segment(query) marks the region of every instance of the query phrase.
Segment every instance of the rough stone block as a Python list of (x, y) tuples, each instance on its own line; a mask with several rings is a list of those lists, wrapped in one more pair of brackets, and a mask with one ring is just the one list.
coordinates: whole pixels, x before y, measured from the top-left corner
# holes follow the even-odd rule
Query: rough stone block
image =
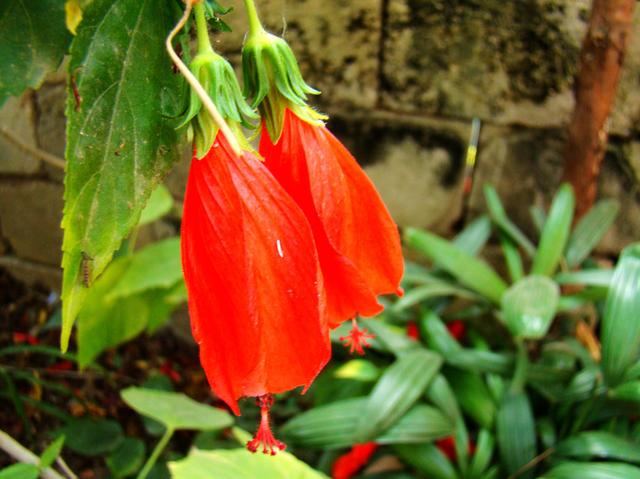
[[(384, 30), (381, 98), (384, 105), (399, 110), (468, 118), (477, 116), (503, 124), (518, 124), (536, 127), (561, 127), (569, 121), (573, 108), (572, 85), (590, 7), (590, 0), (524, 0), (513, 2), (498, 0), (390, 0)], [(611, 132), (625, 135), (637, 130), (640, 117), (640, 36), (635, 34), (628, 53), (611, 126)], [(640, 27), (640, 12), (636, 12), (635, 24)]]
[(64, 83), (52, 83), (46, 82), (36, 93), (36, 101), (39, 114), (37, 120), (37, 134), (40, 147), (44, 150), (60, 157), (64, 159), (65, 147), (66, 123), (65, 109), (66, 95), (66, 88)]
[[(336, 104), (371, 108), (377, 100), (381, 19), (381, 3), (368, 0), (355, 0), (348, 2), (337, 0), (320, 1), (316, 0), (274, 0), (268, 1), (257, 1), (259, 11), (266, 27), (275, 34), (284, 33), (298, 59), (305, 78), (310, 84), (324, 92), (317, 102), (323, 106)], [(240, 51), (247, 26), (244, 8), (239, 6), (223, 19), (234, 29), (232, 34), (224, 33), (218, 36), (217, 46), (225, 52), (236, 53)]]
[[(0, 128), (8, 131), (22, 142), (30, 146), (36, 147), (35, 116), (31, 93), (27, 93), (20, 98), (10, 97), (0, 110)], [(40, 162), (8, 140), (0, 134), (0, 173), (29, 174), (37, 172), (40, 167)]]
[(20, 258), (50, 265), (59, 265), (61, 260), (62, 231), (60, 227), (63, 207), (63, 185), (39, 180), (26, 180), (16, 181), (6, 180), (0, 183), (0, 220), (3, 234), (15, 255)]
[(45, 265), (28, 261), (12, 256), (0, 256), (0, 267), (4, 268), (14, 277), (20, 281), (29, 285), (42, 285), (51, 291), (60, 293), (61, 289), (62, 275), (62, 271), (60, 267)]

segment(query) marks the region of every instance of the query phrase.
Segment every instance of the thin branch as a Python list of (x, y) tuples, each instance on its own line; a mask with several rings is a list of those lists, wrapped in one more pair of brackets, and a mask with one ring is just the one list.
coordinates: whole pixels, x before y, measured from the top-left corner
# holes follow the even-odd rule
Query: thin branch
[(78, 479), (78, 476), (73, 473), (67, 464), (62, 457), (63, 456), (58, 456), (58, 458), (56, 458), (56, 462), (62, 471), (66, 474), (69, 479)]
[[(0, 448), (12, 457), (23, 463), (38, 465), (40, 460), (34, 453), (27, 449), (10, 436), (0, 429)], [(40, 470), (41, 477), (45, 479), (66, 479), (50, 467)]]
[(27, 144), (15, 136), (12, 132), (5, 128), (0, 126), (0, 134), (11, 143), (23, 151), (57, 168), (64, 170), (66, 162), (58, 156), (51, 154), (36, 147)]
[(515, 473), (511, 475), (508, 479), (515, 479), (544, 460), (556, 451), (554, 448), (548, 448), (518, 469)]
[(234, 152), (239, 156), (242, 152), (241, 148), (235, 136), (211, 99), (198, 80), (189, 69), (182, 61), (173, 48), (172, 43), (175, 36), (184, 26), (191, 13), (193, 4), (202, 0), (185, 0), (186, 6), (184, 13), (182, 17), (169, 34), (165, 43), (167, 51), (172, 60), (190, 85), (195, 91), (198, 96), (227, 140)]

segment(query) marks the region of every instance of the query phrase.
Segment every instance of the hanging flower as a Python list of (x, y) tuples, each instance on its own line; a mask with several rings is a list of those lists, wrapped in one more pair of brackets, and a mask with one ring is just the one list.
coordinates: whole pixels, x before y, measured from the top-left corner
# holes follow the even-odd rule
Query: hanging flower
[[(189, 125), (194, 135), (194, 156), (190, 169), (185, 196), (181, 235), (181, 253), (193, 335), (200, 348), (200, 359), (212, 389), (238, 415), (238, 398), (255, 396), (261, 411), (261, 421), (254, 439), (247, 444), (248, 450), (274, 454), (286, 446), (272, 436), (269, 421), (269, 411), (273, 403), (273, 395), (301, 386), (306, 390), (331, 356), (324, 284), (311, 228), (301, 209), (253, 152), (240, 130), (240, 125), (252, 110), (245, 105), (236, 81), (226, 60), (213, 52), (205, 38), (203, 51), (192, 62), (193, 71), (234, 133), (226, 135), (196, 98), (192, 98), (183, 125)], [(207, 28), (201, 3), (195, 5), (196, 18)]]
[[(243, 69), (245, 81), (245, 95), (252, 97), (254, 106), (262, 113), (263, 128), (259, 150), (268, 169), (302, 209), (311, 226), (325, 283), (329, 324), (333, 328), (357, 315), (372, 316), (383, 310), (376, 297), (383, 294), (402, 293), (399, 284), (404, 269), (398, 230), (374, 186), (350, 153), (323, 124), (323, 117), (306, 105), (306, 95), (319, 93), (304, 83), (290, 48), (285, 41), (266, 32), (254, 17), (251, 30), (243, 49)], [(345, 339), (352, 350), (361, 351), (362, 339), (369, 338), (356, 326)]]

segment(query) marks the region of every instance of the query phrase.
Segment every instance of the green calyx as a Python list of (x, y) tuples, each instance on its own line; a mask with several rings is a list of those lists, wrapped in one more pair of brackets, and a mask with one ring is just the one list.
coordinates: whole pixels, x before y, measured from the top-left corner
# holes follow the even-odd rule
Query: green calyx
[(309, 94), (316, 95), (321, 93), (307, 84), (302, 77), (297, 61), (291, 49), (285, 40), (269, 33), (262, 28), (249, 34), (242, 51), (242, 61), (245, 98), (250, 98), (252, 107), (258, 107), (272, 140), (276, 143), (281, 133), (285, 109), (289, 108), (305, 120), (315, 123), (321, 122), (325, 117), (308, 107), (306, 100)]
[[(226, 59), (211, 50), (196, 54), (189, 68), (208, 94), (222, 116), (227, 122), (236, 124), (250, 129), (254, 129), (259, 118), (256, 112), (246, 103), (232, 67)], [(178, 128), (188, 127), (188, 137), (193, 138), (197, 157), (201, 158), (210, 150), (218, 131), (218, 126), (202, 103), (196, 92), (192, 90), (189, 99), (189, 104)]]

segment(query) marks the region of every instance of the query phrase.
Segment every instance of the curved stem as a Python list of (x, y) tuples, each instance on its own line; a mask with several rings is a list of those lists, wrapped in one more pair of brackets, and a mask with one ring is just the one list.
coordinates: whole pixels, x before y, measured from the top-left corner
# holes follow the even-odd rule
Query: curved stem
[(250, 36), (261, 33), (264, 29), (259, 18), (255, 4), (253, 0), (244, 0), (244, 2), (247, 13), (249, 24), (249, 34)]
[(197, 79), (182, 61), (175, 51), (172, 45), (173, 40), (178, 32), (183, 28), (188, 18), (191, 13), (194, 0), (187, 0), (185, 10), (182, 17), (169, 34), (165, 43), (166, 48), (169, 55), (176, 66), (196, 93), (212, 117), (219, 129), (225, 137), (235, 154), (241, 155), (242, 151), (239, 143), (226, 122), (207, 93)]
[(137, 477), (137, 479), (145, 479), (157, 461), (157, 460), (171, 438), (174, 432), (172, 428), (166, 428), (164, 435), (162, 437), (152, 452), (152, 453)]
[(24, 142), (17, 137), (10, 131), (4, 127), (0, 127), (0, 135), (17, 147), (25, 152), (50, 165), (63, 170), (65, 169), (65, 160), (57, 156), (30, 145)]
[(196, 27), (198, 47), (198, 53), (207, 53), (214, 50), (213, 49), (210, 42), (207, 24), (203, 2), (199, 2), (193, 6), (196, 23)]

